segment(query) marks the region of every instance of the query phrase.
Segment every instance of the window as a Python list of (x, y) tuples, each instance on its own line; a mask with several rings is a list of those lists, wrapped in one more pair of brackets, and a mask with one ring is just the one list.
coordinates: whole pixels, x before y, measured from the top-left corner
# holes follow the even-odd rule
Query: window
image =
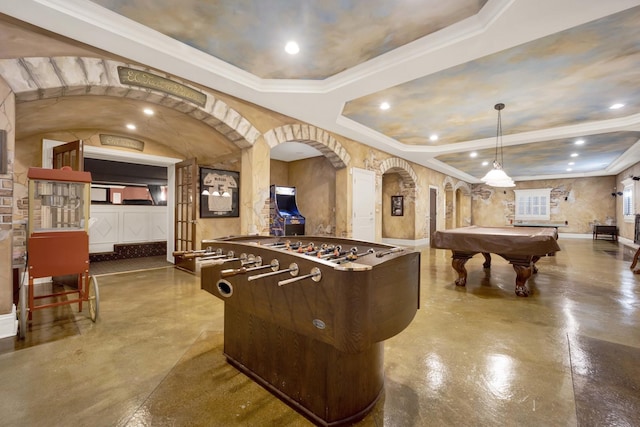
[(547, 188), (545, 189), (514, 190), (516, 195), (515, 216), (516, 220), (550, 220), (550, 194), (551, 188)]

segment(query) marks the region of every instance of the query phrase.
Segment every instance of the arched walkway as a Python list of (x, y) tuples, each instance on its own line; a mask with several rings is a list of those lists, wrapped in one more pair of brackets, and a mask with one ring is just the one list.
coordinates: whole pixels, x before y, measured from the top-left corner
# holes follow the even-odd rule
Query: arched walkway
[(471, 225), (471, 189), (469, 185), (462, 181), (456, 181), (447, 175), (443, 183), (445, 194), (445, 229), (451, 229)]
[[(381, 202), (383, 215), (381, 219), (382, 235), (383, 239), (388, 239), (392, 242), (409, 241), (419, 240), (419, 232), (424, 226), (418, 214), (418, 203), (416, 191), (418, 178), (416, 173), (408, 162), (399, 158), (394, 157), (385, 160), (379, 165), (381, 183), (378, 198)], [(403, 206), (402, 214), (399, 218), (396, 213), (392, 213), (391, 198), (395, 195), (401, 195)], [(399, 184), (392, 179), (385, 179), (384, 174), (396, 174), (400, 180), (400, 188), (395, 187)]]
[[(68, 96), (106, 96), (136, 99), (174, 109), (203, 122), (225, 136), (241, 149), (253, 146), (260, 133), (246, 118), (210, 93), (169, 76), (147, 68), (115, 61), (96, 58), (76, 57), (31, 57), (29, 58), (7, 59), (0, 60), (0, 75), (8, 83), (15, 95), (17, 103)], [(128, 81), (132, 84), (121, 83)]]
[(279, 144), (286, 142), (298, 142), (312, 146), (321, 152), (332, 164), (337, 169), (341, 169), (346, 167), (350, 160), (350, 156), (341, 144), (327, 132), (312, 125), (299, 124), (281, 126), (270, 130), (264, 133), (263, 137), (270, 147), (273, 148)]
[[(327, 132), (314, 126), (305, 124), (290, 124), (271, 129), (263, 134), (263, 139), (271, 149), (285, 142), (295, 142), (308, 145), (320, 151), (324, 157), (312, 158), (293, 163), (288, 167), (289, 185), (297, 187), (297, 201), (302, 214), (306, 216), (305, 233), (316, 235), (343, 235), (347, 232), (348, 204), (351, 191), (349, 186), (347, 165), (350, 161), (350, 156), (342, 145), (332, 136)], [(271, 184), (280, 184), (273, 181)]]
[(394, 157), (395, 158), (390, 158), (382, 162), (380, 166), (380, 173), (383, 174), (387, 172), (391, 172), (398, 173), (402, 177), (404, 185), (407, 187), (415, 187), (418, 180), (417, 176), (408, 162), (402, 159)]

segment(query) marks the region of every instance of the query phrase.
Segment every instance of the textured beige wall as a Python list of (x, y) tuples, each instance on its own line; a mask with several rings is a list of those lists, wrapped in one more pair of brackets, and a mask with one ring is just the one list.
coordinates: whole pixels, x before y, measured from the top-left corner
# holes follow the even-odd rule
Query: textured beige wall
[(239, 234), (256, 234), (265, 235), (269, 233), (269, 211), (268, 204), (270, 187), (269, 182), (270, 171), (269, 146), (261, 136), (251, 148), (242, 150), (240, 182), (240, 229), (232, 233)]
[(332, 164), (324, 157), (320, 156), (289, 163), (289, 186), (296, 186), (296, 199), (300, 212), (305, 218), (305, 234), (312, 235), (334, 235), (336, 225), (335, 220), (336, 192), (336, 171)]
[[(429, 238), (429, 190), (430, 186), (436, 187), (438, 193), (436, 204), (437, 209), (436, 220), (438, 230), (445, 229), (445, 219), (444, 215), (445, 203), (445, 197), (444, 188), (447, 183), (455, 185), (468, 185), (461, 181), (453, 179), (442, 173), (424, 167), (411, 162), (406, 162), (416, 175), (415, 189), (407, 193), (405, 199), (405, 205), (413, 206), (414, 214), (414, 234), (411, 239), (420, 240)], [(355, 167), (375, 171), (378, 176), (376, 186), (377, 195), (376, 206), (376, 221), (377, 239), (382, 238), (383, 216), (382, 179), (381, 166), (384, 161), (394, 157), (384, 152), (379, 151), (357, 142), (345, 139), (340, 139), (351, 156), (352, 161), (349, 167)], [(344, 233), (352, 233), (350, 218), (351, 208), (350, 199), (346, 202), (345, 223), (347, 227)], [(343, 178), (350, 183), (351, 177), (349, 174)], [(405, 216), (408, 211), (405, 207)]]
[[(382, 237), (393, 239), (414, 239), (415, 233), (415, 205), (413, 197), (411, 197), (410, 192), (405, 190), (401, 176), (396, 173), (385, 173), (382, 178)], [(391, 196), (403, 196), (403, 203), (404, 207), (402, 216), (392, 216)]]
[(12, 214), (13, 188), (13, 174), (15, 149), (15, 99), (9, 88), (4, 81), (0, 78), (0, 129), (6, 131), (6, 150), (7, 173), (0, 175), (0, 315), (11, 313), (13, 302), (12, 250), (13, 230), (13, 224), (14, 219)]
[[(559, 230), (564, 233), (591, 233), (594, 222), (605, 224), (616, 223), (616, 198), (611, 196), (615, 183), (615, 176), (597, 177), (516, 182), (516, 189), (551, 188), (551, 209), (549, 223), (562, 223), (567, 222), (567, 226)], [(473, 225), (494, 226), (502, 226), (509, 225), (514, 218), (515, 206), (515, 194), (513, 189), (498, 189), (479, 184), (473, 185), (472, 196), (472, 221)]]
[(289, 164), (286, 162), (275, 160), (271, 160), (270, 165), (270, 185), (285, 186), (289, 186)]
[(204, 240), (214, 239), (227, 236), (240, 235), (240, 223), (238, 218), (200, 218), (198, 213), (196, 232), (197, 240), (196, 238), (196, 249), (203, 249), (197, 247)]
[[(622, 197), (615, 197), (615, 205), (617, 224), (619, 228), (619, 233), (620, 237), (634, 241), (635, 229), (635, 218), (631, 219), (625, 219), (623, 215)], [(628, 180), (632, 177), (640, 176), (640, 163), (636, 163), (636, 164), (618, 174), (615, 178), (611, 192), (624, 191), (624, 186), (623, 181)], [(640, 214), (640, 181), (631, 180), (634, 192), (634, 214)]]

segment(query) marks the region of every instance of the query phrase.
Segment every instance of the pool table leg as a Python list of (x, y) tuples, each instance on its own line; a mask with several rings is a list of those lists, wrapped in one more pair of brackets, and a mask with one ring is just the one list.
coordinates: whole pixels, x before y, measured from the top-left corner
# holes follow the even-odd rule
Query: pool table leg
[(530, 278), (533, 273), (534, 266), (533, 263), (526, 265), (513, 263), (512, 265), (516, 273), (516, 279), (515, 292), (517, 296), (527, 297), (529, 294), (529, 290), (526, 285), (527, 280)]
[[(640, 248), (637, 248), (639, 249), (635, 252), (632, 263), (631, 262), (630, 269), (632, 270), (634, 269), (638, 262), (638, 258), (640, 257)], [(634, 273), (637, 273), (637, 271), (634, 271)]]
[(482, 254), (485, 259), (485, 261), (483, 264), (483, 268), (487, 269), (491, 267), (491, 257), (490, 253), (483, 252)]
[(473, 255), (457, 253), (454, 252), (452, 259), (452, 266), (458, 274), (458, 279), (454, 281), (456, 286), (466, 286), (467, 272), (465, 266), (465, 264)]

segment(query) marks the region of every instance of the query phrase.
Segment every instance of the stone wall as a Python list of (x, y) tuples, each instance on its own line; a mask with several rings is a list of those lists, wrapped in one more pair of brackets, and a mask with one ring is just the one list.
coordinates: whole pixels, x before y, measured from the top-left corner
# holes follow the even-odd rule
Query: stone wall
[(0, 315), (10, 314), (13, 309), (13, 253), (12, 248), (13, 226), (13, 170), (15, 151), (15, 97), (6, 83), (0, 78), (0, 130), (5, 131), (6, 153), (2, 153), (2, 161), (6, 163), (6, 173), (0, 175)]

